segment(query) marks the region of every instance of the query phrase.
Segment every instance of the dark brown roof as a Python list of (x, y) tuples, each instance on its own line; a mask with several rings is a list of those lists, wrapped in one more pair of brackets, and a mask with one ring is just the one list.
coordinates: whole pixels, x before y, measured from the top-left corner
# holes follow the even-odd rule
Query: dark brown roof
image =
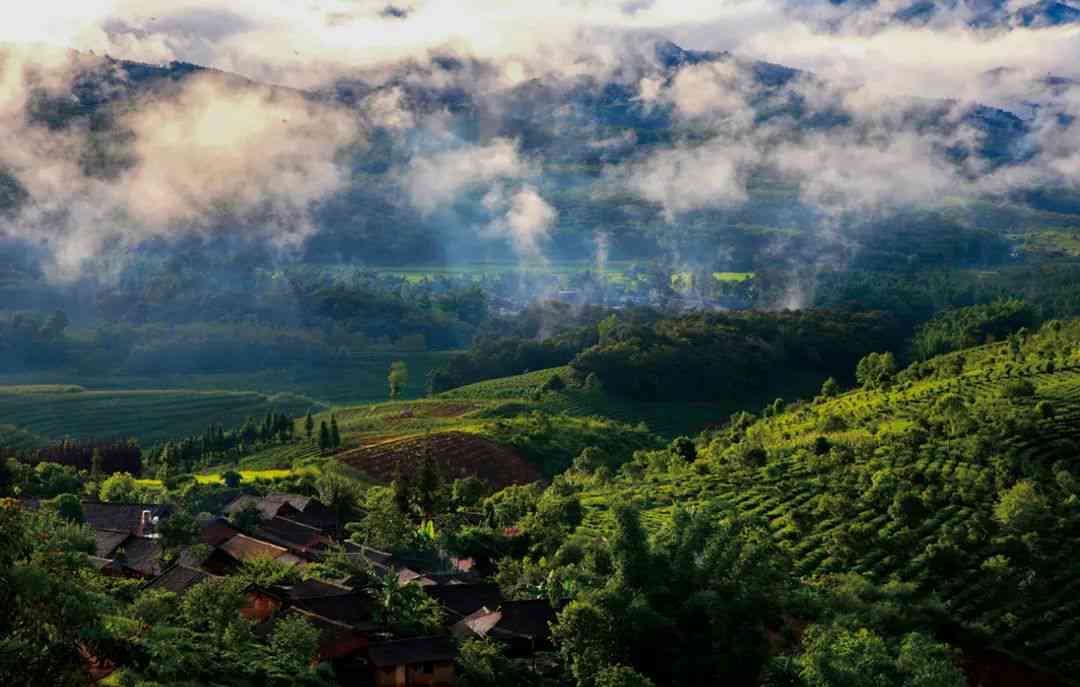
[(95, 529), (95, 556), (107, 559), (113, 559), (124, 567), (147, 576), (158, 575), (161, 571), (161, 557), (163, 550), (160, 540), (156, 538), (138, 536), (126, 531)]
[(287, 548), (296, 552), (303, 553), (326, 548), (329, 541), (324, 537), (321, 530), (283, 517), (275, 517), (260, 523), (255, 532), (259, 536), (265, 540)]
[(263, 541), (241, 534), (237, 534), (219, 545), (218, 549), (225, 552), (235, 559), (241, 561), (249, 561), (263, 558), (276, 559), (287, 553), (287, 549), (268, 542)]
[(459, 572), (435, 573), (422, 573), (409, 568), (404, 568), (399, 571), (398, 578), (400, 583), (414, 582), (422, 586), (455, 585), (473, 584), (477, 582), (479, 577), (473, 573)]
[(87, 556), (87, 560), (91, 566), (98, 570), (103, 572), (107, 570), (120, 572), (121, 568), (114, 560), (95, 556)]
[(244, 495), (235, 499), (225, 507), (225, 512), (235, 515), (250, 508), (255, 508), (260, 512), (260, 516), (264, 519), (269, 519), (277, 515), (280, 504), (266, 502), (262, 497), (250, 495)]
[(100, 557), (105, 558), (112, 558), (112, 554), (119, 548), (130, 535), (130, 531), (125, 531), (102, 529), (94, 529), (95, 543), (95, 554)]
[(372, 664), (379, 668), (383, 667), (414, 664), (429, 662), (446, 662), (455, 660), (457, 654), (455, 646), (451, 638), (446, 636), (427, 637), (399, 640), (371, 646), (369, 650), (369, 658)]
[(296, 599), (292, 601), (293, 607), (319, 617), (360, 630), (375, 630), (383, 627), (375, 621), (375, 605), (373, 600), (363, 592), (350, 592), (346, 594), (337, 594), (325, 596)]
[(200, 570), (181, 565), (175, 565), (158, 577), (148, 583), (147, 588), (170, 591), (178, 595), (182, 595), (197, 584), (205, 580), (217, 577)]
[[(139, 537), (132, 535), (119, 547), (114, 555), (126, 568), (136, 571), (146, 576), (153, 576), (160, 575), (162, 571), (161, 557), (164, 550), (158, 538)], [(120, 551), (123, 551), (123, 558), (120, 557)]]
[(556, 611), (546, 599), (531, 600), (507, 601), (500, 605), (498, 611), (501, 617), (496, 626), (500, 630), (538, 640), (546, 640), (550, 635), (549, 623), (556, 621)]
[(498, 608), (504, 600), (497, 584), (476, 584), (436, 585), (422, 587), (424, 592), (437, 601), (447, 610), (459, 616), (467, 616), (482, 608)]
[(242, 489), (237, 488), (235, 489), (217, 489), (210, 493), (199, 495), (199, 510), (213, 514), (223, 513), (228, 505), (244, 494)]
[(206, 524), (202, 529), (200, 533), (200, 542), (212, 546), (217, 546), (240, 532), (231, 526), (227, 521), (221, 518), (216, 518)]
[(264, 497), (264, 501), (281, 505), (288, 504), (297, 510), (303, 512), (313, 501), (318, 502), (312, 497), (278, 492), (274, 492)]
[(124, 504), (93, 502), (83, 502), (82, 507), (86, 524), (96, 529), (120, 530), (132, 532), (138, 529), (144, 509), (150, 511), (152, 517), (166, 517), (171, 511), (168, 505), (158, 504)]
[(284, 493), (272, 493), (265, 496), (251, 495), (242, 495), (227, 505), (226, 510), (231, 513), (239, 512), (252, 505), (259, 509), (268, 518), (273, 517), (287, 505), (293, 509), (302, 512), (315, 500), (311, 497)]
[(474, 573), (466, 572), (457, 569), (447, 570), (443, 572), (430, 572), (434, 568), (446, 570), (449, 561), (409, 559), (363, 545), (359, 545), (346, 541), (344, 543), (346, 554), (352, 558), (361, 558), (368, 562), (377, 576), (382, 577), (391, 572), (397, 576), (400, 583), (415, 582), (421, 586), (438, 585), (451, 585), (475, 583), (478, 578)]
[(303, 511), (291, 512), (287, 513), (283, 510), (279, 514), (301, 523), (327, 531), (335, 531), (341, 526), (336, 514), (320, 502), (312, 500)]
[(215, 575), (228, 575), (233, 573), (241, 566), (239, 561), (220, 549), (214, 548), (208, 556), (197, 559), (185, 551), (181, 558), (181, 563), (189, 567), (196, 567)]
[(303, 599), (347, 595), (353, 593), (353, 590), (340, 586), (323, 582), (314, 578), (311, 578), (285, 589), (285, 594), (292, 599)]

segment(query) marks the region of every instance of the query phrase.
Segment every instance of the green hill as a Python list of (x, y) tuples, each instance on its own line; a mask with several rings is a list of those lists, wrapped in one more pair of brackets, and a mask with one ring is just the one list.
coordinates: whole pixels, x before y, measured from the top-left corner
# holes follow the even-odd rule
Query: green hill
[[(497, 400), (503, 404), (490, 408), (489, 414), (507, 416), (538, 410), (553, 414), (564, 413), (574, 416), (598, 416), (633, 425), (644, 423), (648, 430), (666, 439), (685, 434), (694, 434), (708, 427), (720, 425), (731, 413), (741, 409), (761, 407), (773, 399), (770, 391), (754, 397), (743, 396), (715, 402), (642, 401), (629, 399), (607, 392), (598, 386), (591, 386), (576, 377), (576, 372), (568, 365), (469, 385), (443, 393), (440, 399)], [(812, 372), (790, 381), (789, 392), (810, 392), (820, 383), (819, 377)], [(545, 390), (544, 385), (557, 374), (566, 387), (556, 390)]]
[(939, 357), (903, 371), (886, 386), (795, 404), (762, 418), (744, 416), (698, 438), (698, 459), (690, 464), (663, 450), (640, 455), (611, 480), (585, 477), (586, 532), (608, 529), (610, 505), (632, 499), (643, 507), (645, 523), (655, 528), (675, 509), (717, 504), (763, 520), (794, 562), (798, 573), (808, 577), (853, 570), (881, 583), (894, 579), (915, 583), (925, 597), (937, 596), (956, 621), (1001, 649), (1065, 675), (1080, 675), (1080, 521), (1080, 392), (1080, 322), (1050, 322), (1035, 335), (1021, 333), (1004, 342)]

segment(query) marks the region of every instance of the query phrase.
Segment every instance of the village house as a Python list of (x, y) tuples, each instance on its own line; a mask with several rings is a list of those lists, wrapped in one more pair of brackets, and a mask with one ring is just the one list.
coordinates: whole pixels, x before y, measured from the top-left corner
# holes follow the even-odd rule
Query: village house
[(452, 626), (451, 631), (458, 639), (489, 638), (507, 645), (510, 656), (529, 656), (538, 651), (552, 650), (550, 626), (557, 619), (556, 611), (546, 599), (503, 601), (494, 610), (484, 607), (463, 618)]
[(319, 653), (323, 660), (339, 659), (362, 653), (369, 645), (372, 637), (383, 633), (388, 629), (374, 620), (375, 613), (374, 602), (366, 592), (316, 580), (310, 579), (292, 586), (252, 587), (247, 590), (250, 605), (244, 612), (245, 616), (261, 623), (261, 632), (269, 632), (276, 620), (288, 613), (299, 613), (320, 630)]
[(375, 687), (452, 687), (455, 683), (455, 661), (457, 653), (452, 637), (437, 636), (397, 640), (371, 646), (367, 652), (373, 670)]
[(335, 513), (315, 498), (296, 494), (274, 493), (264, 496), (243, 495), (236, 499), (225, 508), (225, 512), (230, 515), (235, 515), (252, 508), (258, 511), (262, 521), (268, 521), (280, 517), (319, 530), (334, 537), (340, 533), (340, 523)]
[(208, 579), (221, 579), (217, 576), (182, 564), (178, 564), (171, 567), (159, 576), (148, 583), (146, 588), (172, 592), (182, 597), (194, 586)]
[(484, 608), (498, 608), (505, 600), (498, 586), (490, 583), (469, 584), (430, 585), (423, 587), (423, 591), (438, 603), (446, 612), (446, 621), (448, 627), (462, 619)]

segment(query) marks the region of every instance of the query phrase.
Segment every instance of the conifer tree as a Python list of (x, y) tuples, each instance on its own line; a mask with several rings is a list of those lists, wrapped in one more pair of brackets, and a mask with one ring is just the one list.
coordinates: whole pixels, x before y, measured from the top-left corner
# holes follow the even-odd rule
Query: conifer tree
[(309, 409), (306, 416), (304, 425), (307, 438), (309, 440), (311, 439), (314, 431), (315, 423), (312, 415)]
[(319, 447), (321, 451), (326, 452), (331, 446), (331, 437), (330, 432), (325, 421), (320, 421), (319, 438)]
[(340, 448), (341, 444), (341, 438), (337, 422), (336, 423), (336, 418), (333, 414), (331, 417), (330, 433), (331, 445), (332, 448)]

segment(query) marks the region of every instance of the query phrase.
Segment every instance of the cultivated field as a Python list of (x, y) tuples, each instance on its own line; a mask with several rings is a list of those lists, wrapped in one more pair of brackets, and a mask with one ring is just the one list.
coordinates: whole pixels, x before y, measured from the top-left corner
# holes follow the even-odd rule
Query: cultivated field
[(60, 390), (39, 388), (33, 392), (24, 387), (0, 387), (0, 420), (23, 433), (31, 433), (51, 442), (68, 437), (82, 439), (136, 439), (145, 446), (203, 431), (212, 423), (220, 423), (227, 427), (238, 425), (251, 416), (261, 417), (271, 411), (301, 415), (317, 405), (310, 399), (290, 394), (267, 395), (254, 392), (173, 390), (118, 391)]
[(539, 471), (514, 450), (476, 434), (454, 431), (401, 438), (354, 449), (338, 455), (338, 459), (361, 472), (374, 481), (388, 484), (398, 474), (415, 476), (425, 459), (432, 460), (441, 474), (451, 479), (473, 476), (485, 481), (496, 488), (536, 481), (542, 477)]

